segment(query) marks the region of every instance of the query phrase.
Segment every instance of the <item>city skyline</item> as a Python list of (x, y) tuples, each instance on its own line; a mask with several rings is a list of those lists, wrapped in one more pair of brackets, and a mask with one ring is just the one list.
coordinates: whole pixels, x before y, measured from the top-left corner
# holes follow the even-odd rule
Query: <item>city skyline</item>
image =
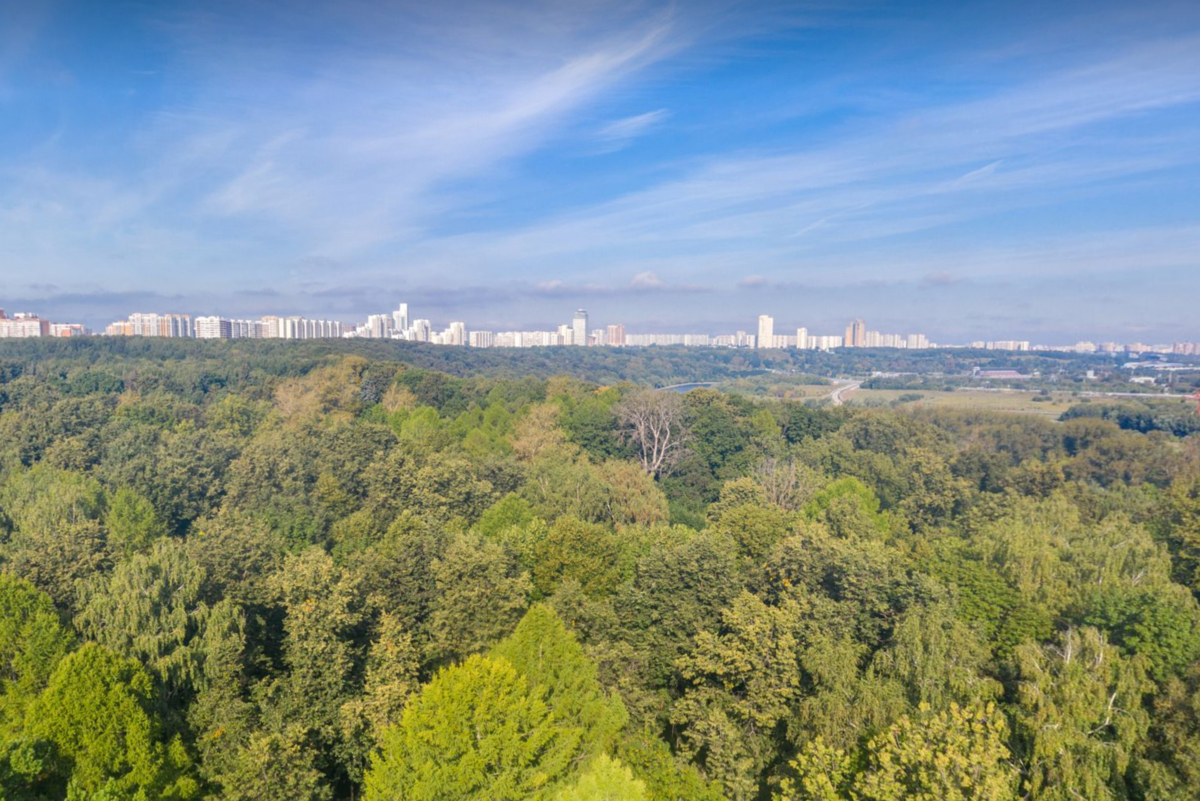
[(283, 308), (311, 317), (358, 319), (398, 287), (430, 316), (525, 328), (567, 306), (650, 331), (731, 328), (775, 305), (816, 327), (835, 328), (849, 312), (891, 330), (914, 326), (941, 340), (970, 340), (1004, 330), (1047, 341), (1105, 337), (1168, 341), (1190, 337), (1200, 281), (1200, 7), (1187, 2), (999, 3), (902, 2), (882, 6), (693, 0), (681, 2), (549, 3), (241, 4), (218, 0), (201, 11), (168, 4), (120, 4), (100, 10), (79, 0), (29, 4), (0, 0), (0, 293), (10, 305), (99, 326), (133, 308), (215, 309), (241, 319)]
[[(655, 326), (603, 317), (578, 309), (584, 315), (583, 324), (589, 332), (617, 327), (631, 336), (722, 336), (719, 332), (743, 332), (752, 337), (762, 333), (762, 321), (768, 317), (776, 335), (804, 334), (825, 342), (830, 337), (857, 343), (855, 347), (874, 347), (865, 343), (866, 326), (862, 315), (827, 309), (823, 316), (805, 320), (797, 311), (780, 315), (759, 314), (756, 320), (736, 320), (729, 324), (698, 320)], [(1190, 325), (1182, 326), (1176, 336), (1122, 335), (1113, 328), (1098, 327), (1095, 332), (1070, 332), (1065, 336), (1040, 336), (1029, 330), (981, 326), (968, 337), (945, 337), (930, 333), (933, 329), (919, 330), (923, 323), (884, 317), (871, 319), (878, 331), (891, 331), (890, 336), (904, 338), (918, 336), (921, 343), (941, 342), (948, 347), (960, 347), (979, 342), (1025, 343), (1031, 347), (1056, 348), (1087, 342), (1153, 344), (1159, 347), (1200, 341), (1200, 319), (1199, 315)], [(326, 326), (323, 330), (354, 335), (354, 315), (309, 314), (269, 307), (268, 313), (227, 314), (205, 310), (152, 312), (165, 317), (188, 317), (194, 325), (209, 319), (215, 327), (221, 321), (245, 326), (259, 321), (301, 320)], [(96, 311), (73, 316), (70, 323), (60, 323), (63, 317), (19, 306), (10, 301), (6, 303), (13, 313), (8, 317), (23, 316), (70, 328), (74, 336), (84, 332), (102, 334), (115, 325), (126, 324), (128, 334), (133, 334), (138, 326), (131, 321), (143, 313), (128, 313), (115, 323)], [(510, 314), (497, 316), (491, 309), (474, 321), (449, 321), (450, 325), (462, 323), (468, 332), (535, 331), (575, 329), (577, 321), (568, 317), (566, 323), (546, 318), (522, 321), (511, 315), (511, 307), (500, 305)], [(402, 329), (408, 327), (410, 302), (402, 302), (398, 309), (388, 312), (372, 311), (358, 316), (366, 320), (357, 327), (386, 325)], [(446, 317), (415, 320), (431, 333), (447, 322)], [(605, 321), (598, 327), (588, 325), (588, 316)], [(176, 303), (171, 309), (188, 308)], [(6, 313), (0, 307), (0, 320)], [(858, 329), (857, 340), (851, 332)]]
[(850, 319), (843, 334), (824, 333), (801, 326), (778, 333), (774, 316), (759, 314), (754, 331), (650, 333), (629, 330), (623, 322), (595, 324), (585, 309), (577, 309), (569, 321), (550, 329), (493, 330), (470, 327), (466, 321), (450, 321), (443, 330), (431, 319), (410, 317), (409, 304), (402, 301), (394, 311), (369, 314), (365, 320), (356, 324), (326, 319), (310, 319), (300, 315), (265, 315), (255, 320), (180, 313), (133, 313), (94, 332), (81, 324), (56, 322), (30, 312), (8, 313), (0, 307), (0, 338), (75, 337), (89, 335), (171, 337), (203, 339), (326, 339), (359, 338), (411, 341), (437, 345), (482, 348), (518, 348), (556, 346), (608, 346), (623, 347), (670, 346), (761, 349), (834, 350), (846, 348), (879, 348), (912, 349), (966, 348), (1011, 351), (1060, 351), (1080, 353), (1130, 353), (1153, 352), (1192, 356), (1200, 355), (1200, 342), (1183, 340), (1151, 343), (1141, 341), (1081, 340), (1071, 344), (1015, 339), (991, 339), (962, 342), (935, 342), (922, 332), (901, 333), (872, 330), (863, 318)]

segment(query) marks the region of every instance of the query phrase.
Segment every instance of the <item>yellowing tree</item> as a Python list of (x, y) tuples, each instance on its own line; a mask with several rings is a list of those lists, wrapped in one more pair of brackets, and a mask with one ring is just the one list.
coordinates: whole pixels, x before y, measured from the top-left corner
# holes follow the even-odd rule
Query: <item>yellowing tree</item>
[(585, 655), (582, 648), (551, 607), (539, 603), (529, 610), (512, 635), (495, 648), (492, 655), (506, 659), (528, 680), (531, 692), (544, 698), (564, 738), (572, 737), (578, 744), (579, 761), (598, 755), (611, 748), (629, 717), (620, 697), (606, 695), (598, 680), (596, 665)]
[[(785, 779), (775, 801), (1016, 801), (1017, 772), (1010, 762), (1010, 754), (1005, 744), (1007, 729), (1004, 718), (992, 704), (963, 707), (953, 704), (946, 710), (936, 713), (924, 704), (916, 715), (906, 716), (870, 740), (857, 761), (843, 750), (830, 747), (820, 738), (809, 742), (791, 764), (796, 776)], [(853, 770), (855, 763), (863, 765), (857, 773)]]
[(619, 762), (602, 754), (593, 763), (577, 780), (574, 784), (564, 789), (555, 796), (555, 801), (643, 801), (646, 797), (646, 788), (643, 782), (634, 778), (631, 770)]
[(365, 782), (365, 801), (395, 801), (399, 799), (421, 799), (425, 801), (530, 801), (549, 797), (557, 782), (566, 774), (574, 748), (560, 736), (549, 708), (507, 660), (476, 655), (439, 673), (406, 708), (399, 723), (384, 734), (381, 751), (373, 757)]

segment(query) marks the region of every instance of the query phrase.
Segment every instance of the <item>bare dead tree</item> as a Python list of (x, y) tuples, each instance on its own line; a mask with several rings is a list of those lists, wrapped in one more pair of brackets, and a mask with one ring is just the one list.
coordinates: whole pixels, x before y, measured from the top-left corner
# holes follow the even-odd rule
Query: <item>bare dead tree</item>
[(643, 470), (656, 478), (669, 473), (685, 453), (689, 434), (685, 425), (685, 412), (681, 396), (677, 393), (668, 391), (640, 390), (623, 399), (617, 409), (618, 418), (625, 434), (637, 449)]
[(767, 456), (754, 467), (753, 479), (765, 490), (768, 500), (773, 504), (790, 511), (800, 510), (822, 486), (822, 477), (818, 472), (795, 459), (781, 460), (773, 456)]

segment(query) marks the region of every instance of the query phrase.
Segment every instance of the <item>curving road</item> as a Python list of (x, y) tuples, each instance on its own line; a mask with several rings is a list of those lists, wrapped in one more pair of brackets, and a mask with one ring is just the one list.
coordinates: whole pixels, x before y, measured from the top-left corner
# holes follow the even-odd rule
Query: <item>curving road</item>
[(834, 406), (839, 406), (843, 404), (846, 396), (861, 387), (861, 382), (852, 382), (837, 387), (834, 391), (827, 396)]

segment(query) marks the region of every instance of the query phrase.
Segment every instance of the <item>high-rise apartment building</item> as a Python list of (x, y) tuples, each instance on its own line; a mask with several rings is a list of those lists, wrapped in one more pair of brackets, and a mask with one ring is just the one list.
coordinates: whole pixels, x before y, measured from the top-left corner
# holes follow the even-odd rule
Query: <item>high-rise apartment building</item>
[(572, 344), (576, 345), (585, 346), (588, 344), (588, 316), (586, 310), (578, 309), (575, 314), (572, 323)]
[(265, 331), (268, 327), (267, 320), (253, 320), (246, 319), (242, 320), (231, 320), (231, 338), (246, 338), (257, 339), (266, 337)]
[(124, 321), (119, 321), (106, 328), (106, 334), (111, 335), (157, 337), (190, 337), (194, 335), (191, 316), (184, 314), (133, 313)]
[[(279, 338), (292, 339), (306, 339), (339, 338), (343, 335), (342, 323), (336, 321), (307, 319), (301, 316), (291, 316), (284, 318), (279, 318), (273, 321), (271, 325), (277, 326)], [(267, 325), (267, 321), (265, 317), (262, 324)]]
[(34, 314), (28, 313), (16, 313), (10, 318), (4, 309), (0, 308), (0, 338), (64, 337), (83, 336), (90, 333), (82, 324), (62, 323), (53, 323)]
[(280, 327), (280, 334), (281, 338), (290, 339), (303, 339), (305, 333), (304, 318), (300, 316), (289, 316), (280, 319), (279, 323)]
[(383, 339), (390, 338), (393, 326), (393, 319), (392, 315), (386, 314), (375, 314), (369, 316), (367, 321), (368, 335), (371, 338)]
[(806, 350), (810, 348), (809, 336), (807, 328), (802, 327), (797, 329), (796, 340), (796, 348), (802, 350)]
[(762, 349), (774, 347), (774, 331), (773, 333), (774, 322), (773, 317), (764, 314), (759, 316), (758, 321), (757, 348)]
[(51, 335), (51, 323), (32, 314), (17, 313), (10, 318), (6, 316), (0, 315), (0, 338), (25, 338), (46, 337)]
[(186, 338), (194, 336), (193, 324), (190, 315), (184, 314), (167, 314), (162, 315), (163, 321), (163, 328), (165, 332), (161, 336), (172, 337), (182, 337)]
[(204, 316), (195, 318), (194, 325), (195, 337), (199, 339), (227, 339), (233, 337), (231, 320), (213, 316)]
[(494, 346), (495, 342), (495, 337), (493, 332), (489, 331), (470, 331), (468, 340), (469, 346), (473, 348), (489, 348)]
[(606, 345), (620, 347), (625, 345), (626, 335), (625, 325), (621, 324), (613, 324), (606, 327)]
[(845, 347), (867, 347), (867, 331), (865, 321), (861, 319), (856, 319), (848, 325), (843, 342)]
[(819, 350), (826, 351), (844, 346), (844, 339), (840, 336), (832, 335), (834, 336), (816, 336), (812, 338), (813, 344), (813, 348)]
[(407, 331), (409, 327), (409, 312), (407, 303), (400, 303), (396, 311), (392, 312), (393, 324), (394, 330), (402, 333)]
[(160, 330), (159, 315), (155, 313), (134, 313), (130, 315), (129, 320), (133, 330), (133, 335), (138, 336), (158, 336), (162, 335)]

